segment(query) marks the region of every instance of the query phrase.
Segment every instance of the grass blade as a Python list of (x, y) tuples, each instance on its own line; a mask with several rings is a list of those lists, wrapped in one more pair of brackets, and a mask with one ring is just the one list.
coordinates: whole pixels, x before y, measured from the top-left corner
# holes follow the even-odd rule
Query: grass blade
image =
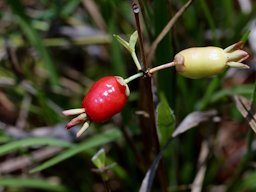
[(80, 0), (70, 0), (72, 1), (68, 1), (64, 6), (64, 8), (63, 6), (61, 10), (61, 14), (63, 17), (67, 17), (71, 15), (70, 14), (74, 13), (75, 8), (76, 9), (80, 2)]
[(211, 30), (212, 36), (213, 36), (213, 40), (215, 45), (220, 45), (220, 43), (217, 37), (216, 31), (216, 27), (212, 14), (208, 5), (206, 1), (205, 3), (205, 0), (200, 0), (200, 3), (203, 11), (205, 15), (207, 21)]
[(221, 81), (221, 77), (219, 76), (217, 76), (213, 78), (209, 84), (202, 99), (197, 105), (197, 110), (201, 111), (205, 109), (209, 103), (211, 96), (211, 94), (212, 96), (215, 90), (216, 92), (216, 90), (219, 86)]
[(226, 88), (216, 92), (210, 97), (209, 103), (213, 103), (218, 101), (223, 98), (228, 96), (239, 95), (244, 95), (249, 96), (251, 95), (253, 91), (254, 85), (250, 84), (246, 85), (241, 85), (236, 87)]
[(256, 172), (253, 172), (251, 173), (241, 180), (239, 181), (241, 182), (237, 182), (236, 188), (234, 188), (234, 192), (247, 191), (255, 191), (256, 189), (256, 182), (255, 184), (256, 176)]
[(69, 158), (81, 152), (83, 152), (97, 146), (103, 145), (110, 142), (115, 140), (121, 137), (121, 132), (117, 129), (113, 129), (111, 130), (101, 134), (95, 135), (97, 136), (92, 137), (81, 143), (72, 148), (65, 151), (49, 160), (45, 162), (39, 166), (31, 170), (31, 173), (35, 173), (36, 172), (41, 171), (54, 165), (60, 163), (60, 162)]
[(44, 46), (41, 39), (35, 29), (30, 26), (32, 26), (31, 21), (27, 15), (26, 16), (24, 8), (22, 5), (20, 1), (21, 0), (9, 0), (5, 2), (10, 5), (10, 6), (15, 16), (15, 20), (21, 28), (28, 39), (30, 41), (31, 45), (35, 47), (40, 55), (44, 64), (45, 64), (45, 67), (49, 74), (49, 78), (52, 86), (56, 86), (58, 82), (58, 78), (56, 70), (49, 54), (47, 50)]
[(67, 191), (64, 186), (56, 184), (51, 183), (45, 180), (28, 178), (1, 178), (0, 182), (0, 186), (4, 187), (19, 188), (30, 188), (43, 190), (50, 191), (63, 192)]
[(10, 142), (4, 145), (1, 145), (0, 150), (0, 155), (4, 155), (18, 149), (20, 149), (24, 147), (39, 145), (50, 145), (62, 147), (71, 147), (72, 145), (72, 144), (63, 140), (50, 138), (43, 137), (37, 138), (39, 137), (33, 137), (35, 138), (30, 138), (16, 141)]

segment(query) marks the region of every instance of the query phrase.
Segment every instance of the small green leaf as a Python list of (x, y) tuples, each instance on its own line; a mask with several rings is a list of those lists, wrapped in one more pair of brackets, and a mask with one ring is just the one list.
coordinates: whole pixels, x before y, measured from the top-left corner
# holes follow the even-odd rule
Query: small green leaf
[(136, 30), (130, 37), (129, 41), (129, 45), (130, 49), (132, 49), (134, 53), (135, 49), (135, 46), (137, 42), (138, 38), (138, 33)]
[(245, 43), (248, 39), (249, 36), (251, 32), (250, 30), (246, 31), (246, 34), (245, 32), (241, 39), (241, 41)]
[(0, 186), (4, 187), (17, 188), (30, 188), (43, 190), (48, 191), (64, 192), (67, 191), (64, 186), (57, 184), (55, 184), (45, 180), (28, 178), (1, 178), (0, 182)]
[(130, 37), (129, 42), (129, 43), (123, 39), (119, 36), (117, 35), (113, 35), (118, 41), (121, 44), (128, 50), (131, 55), (138, 70), (142, 70), (141, 65), (137, 57), (135, 50), (135, 46), (138, 38), (138, 34), (136, 30)]
[(62, 147), (69, 147), (73, 146), (72, 144), (63, 140), (51, 138), (41, 137), (36, 137), (32, 138), (28, 138), (21, 140), (10, 142), (4, 145), (1, 145), (0, 148), (0, 155), (4, 155), (18, 149), (25, 147), (39, 145), (50, 145)]
[(164, 95), (162, 94), (160, 94), (160, 100), (161, 100), (157, 107), (157, 122), (159, 133), (161, 146), (167, 142), (168, 138), (170, 138), (174, 130), (175, 124), (175, 118), (174, 114), (172, 110), (169, 106), (167, 101)]
[(138, 34), (136, 30), (130, 37), (129, 42), (129, 43), (122, 38), (118, 35), (114, 35), (116, 34), (112, 35), (117, 39), (119, 43), (123, 45), (131, 54), (134, 52), (135, 52), (135, 46), (137, 42), (138, 36)]
[(93, 156), (91, 160), (95, 166), (99, 169), (103, 168), (104, 167), (105, 167), (106, 160), (106, 156), (104, 148), (101, 149)]
[(79, 153), (84, 152), (98, 146), (103, 145), (112, 141), (116, 140), (121, 137), (121, 132), (117, 129), (113, 129), (103, 133), (87, 139), (83, 142), (79, 144), (78, 144), (71, 148), (63, 152), (56, 156), (45, 162), (39, 166), (31, 170), (30, 172), (33, 173), (44, 170), (69, 158)]
[(113, 35), (117, 40), (121, 45), (123, 45), (131, 54), (133, 50), (131, 49), (129, 43), (122, 38), (118, 35), (114, 35), (116, 34)]

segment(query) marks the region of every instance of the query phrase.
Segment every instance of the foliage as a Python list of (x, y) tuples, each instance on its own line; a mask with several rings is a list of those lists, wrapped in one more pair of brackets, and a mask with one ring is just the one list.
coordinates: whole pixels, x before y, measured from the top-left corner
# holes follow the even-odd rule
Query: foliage
[[(146, 191), (214, 191), (221, 187), (225, 191), (255, 191), (255, 157), (254, 134), (250, 127), (254, 121), (256, 90), (254, 65), (256, 61), (253, 38), (256, 28), (254, 23), (256, 4), (252, 0), (248, 10), (238, 1), (224, 0), (209, 1), (203, 0), (193, 1), (158, 45), (153, 56), (152, 67), (171, 62), (175, 54), (184, 49), (191, 47), (212, 45), (224, 48), (240, 40), (246, 41), (244, 49), (249, 51), (252, 58), (244, 63), (251, 65), (251, 70), (228, 70), (214, 77), (195, 80), (185, 78), (177, 74), (174, 68), (162, 70), (148, 79), (142, 78), (129, 83), (131, 93), (129, 101), (122, 112), (103, 124), (92, 124), (87, 132), (79, 139), (75, 138), (76, 130), (64, 130), (64, 123), (69, 120), (61, 114), (62, 109), (80, 108), (82, 99), (93, 82), (106, 75), (119, 75), (126, 78), (137, 73), (138, 63), (134, 57), (118, 43), (117, 39), (122, 42), (129, 41), (129, 37), (133, 34), (128, 48), (133, 54), (137, 53), (141, 64), (142, 56), (139, 44), (133, 45), (137, 39), (136, 26), (131, 1), (77, 0), (43, 0), (39, 1), (19, 0), (6, 0), (0, 2), (0, 140), (0, 186), (6, 191), (77, 191), (138, 191), (143, 181)], [(187, 1), (174, 1), (160, 0), (154, 1), (140, 0), (140, 18), (143, 34), (144, 45), (146, 53), (168, 22)], [(189, 114), (203, 114), (212, 109), (218, 113), (196, 122), (193, 128), (189, 125), (185, 132), (172, 138), (173, 132)], [(104, 149), (104, 162), (106, 166), (96, 170), (90, 159), (103, 147)], [(156, 118), (148, 118), (149, 112), (141, 110), (145, 105), (153, 108)], [(142, 95), (146, 93), (145, 88), (153, 95), (150, 103)], [(147, 120), (155, 130), (145, 126)], [(245, 108), (237, 110), (238, 103)], [(153, 174), (145, 178), (147, 171)]]

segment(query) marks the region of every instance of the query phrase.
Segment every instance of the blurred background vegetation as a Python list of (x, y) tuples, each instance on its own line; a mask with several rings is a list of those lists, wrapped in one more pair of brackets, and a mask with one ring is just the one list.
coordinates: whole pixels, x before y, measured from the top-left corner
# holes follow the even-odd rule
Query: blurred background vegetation
[[(155, 157), (146, 160), (150, 153), (145, 145), (138, 117), (141, 112), (138, 101), (141, 87), (138, 80), (130, 83), (131, 95), (124, 110), (109, 121), (103, 124), (92, 124), (87, 132), (79, 139), (75, 139), (75, 133), (79, 127), (66, 131), (64, 127), (68, 119), (61, 114), (62, 109), (79, 108), (83, 97), (95, 80), (107, 75), (119, 75), (125, 78), (137, 72), (129, 53), (113, 38), (113, 34), (118, 34), (127, 39), (136, 29), (134, 17), (130, 0), (1, 0), (0, 5), (0, 156), (0, 191), (8, 192), (17, 191), (63, 191), (82, 192), (91, 191), (100, 192), (106, 190), (106, 185), (113, 191), (138, 191), (147, 170)], [(256, 2), (252, 0), (194, 0), (157, 47), (152, 65), (156, 66), (171, 61), (176, 52), (189, 47), (214, 45), (224, 48), (238, 41), (249, 31), (251, 32), (244, 48), (252, 56), (245, 63), (252, 67), (248, 70), (240, 70), (230, 69), (214, 78), (195, 80), (187, 79), (176, 74), (175, 69), (167, 69), (154, 76), (153, 91), (153, 99), (155, 107), (160, 148), (170, 139), (173, 131), (187, 115), (192, 114), (192, 121), (184, 127), (195, 127), (174, 139), (165, 150), (161, 164), (163, 168), (153, 183), (152, 191), (212, 191), (216, 192), (231, 191), (256, 191), (255, 136), (250, 127), (255, 128), (254, 109), (255, 95), (256, 15)], [(167, 23), (187, 1), (183, 0), (140, 0), (141, 10), (141, 20), (144, 37), (144, 44), (146, 52)], [(102, 147), (106, 152), (106, 165), (113, 165), (106, 172), (108, 180), (104, 183), (99, 172), (95, 171), (91, 158)], [(195, 111), (202, 111), (199, 115), (195, 115)], [(233, 95), (239, 95), (235, 102)]]

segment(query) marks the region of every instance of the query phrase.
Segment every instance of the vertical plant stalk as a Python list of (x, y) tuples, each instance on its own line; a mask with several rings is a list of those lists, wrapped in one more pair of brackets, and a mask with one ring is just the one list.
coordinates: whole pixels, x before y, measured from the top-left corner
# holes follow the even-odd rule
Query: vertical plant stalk
[(102, 178), (104, 184), (105, 192), (111, 192), (111, 189), (109, 184), (109, 180), (108, 179), (106, 180)]
[[(139, 109), (148, 115), (140, 115), (140, 126), (143, 140), (145, 157), (144, 161), (145, 161), (147, 167), (149, 167), (152, 162), (160, 151), (160, 146), (158, 137), (157, 132), (155, 112), (154, 103), (153, 98), (151, 76), (147, 76), (140, 80), (140, 88)], [(139, 14), (140, 10), (139, 5), (134, 1), (132, 1), (132, 6), (136, 22), (137, 31), (138, 31), (140, 50), (143, 64), (142, 69), (146, 69), (150, 67), (146, 60), (143, 43), (143, 37), (140, 26)], [(167, 192), (167, 184), (162, 161), (161, 161), (158, 168), (157, 173), (160, 185), (163, 192)]]
[(132, 4), (133, 12), (135, 17), (136, 25), (138, 33), (139, 43), (141, 55), (142, 60), (144, 69), (148, 68), (146, 60), (145, 54), (143, 41), (143, 37), (140, 25), (139, 12), (140, 14), (140, 8), (136, 2), (134, 0)]

